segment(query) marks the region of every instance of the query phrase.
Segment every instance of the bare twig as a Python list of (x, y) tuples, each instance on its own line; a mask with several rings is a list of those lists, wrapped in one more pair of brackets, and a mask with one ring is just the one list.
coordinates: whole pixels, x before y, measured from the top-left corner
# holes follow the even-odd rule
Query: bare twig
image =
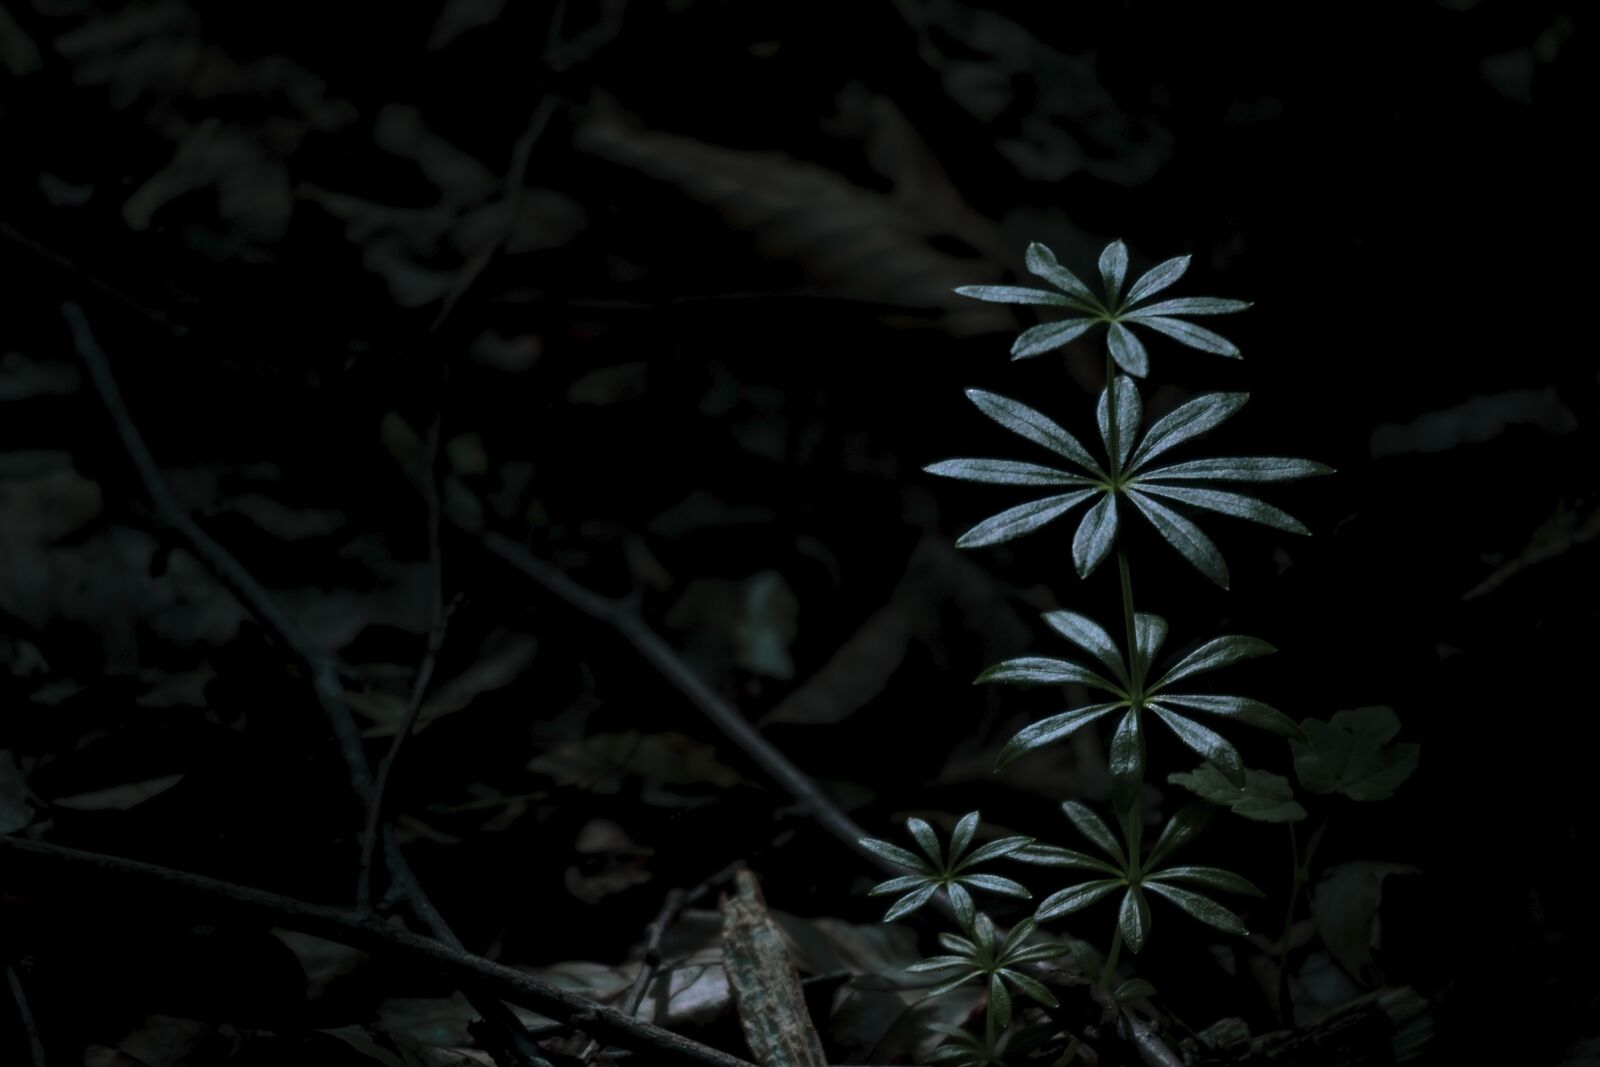
[[(235, 912), (274, 925), (300, 930), (363, 950), (424, 965), (462, 984), (492, 990), (495, 995), (622, 1047), (650, 1054), (653, 1062), (700, 1067), (752, 1067), (746, 1061), (586, 999), (564, 989), (443, 942), (400, 930), (369, 914), (352, 913), (182, 871), (5, 835), (0, 838), (0, 852), (10, 853), (13, 858), (157, 886), (196, 905)], [(100, 899), (113, 905), (118, 896), (108, 893)]]
[[(161, 521), (177, 535), (187, 549), (269, 629), (275, 637), (306, 670), (317, 698), (337, 738), (353, 791), (369, 811), (374, 801), (375, 784), (353, 713), (344, 691), (336, 658), (313, 644), (251, 573), (219, 543), (199, 527), (178, 503), (125, 405), (106, 355), (93, 334), (82, 310), (71, 302), (63, 307), (78, 351), (153, 504)], [(399, 847), (391, 828), (384, 827), (381, 835), (385, 858), (394, 882), (413, 913), (440, 941), (460, 950), (461, 944), (425, 893)], [(484, 1017), (508, 1028), (514, 1036), (521, 1031), (513, 1015), (498, 1001), (463, 992)], [(526, 1056), (506, 1061), (526, 1067)]]
[(19, 975), (15, 967), (8, 963), (5, 967), (6, 977), (12, 998), (29, 1045), (32, 1067), (46, 1067), (47, 1062), (45, 1052), (30, 1005)]

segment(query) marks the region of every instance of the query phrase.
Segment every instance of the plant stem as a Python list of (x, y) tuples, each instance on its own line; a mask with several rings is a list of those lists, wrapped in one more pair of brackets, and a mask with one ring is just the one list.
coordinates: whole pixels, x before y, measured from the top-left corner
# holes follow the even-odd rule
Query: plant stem
[(1279, 978), (1278, 987), (1278, 1008), (1281, 1019), (1287, 1023), (1292, 1022), (1292, 1006), (1289, 988), (1289, 962), (1292, 934), (1296, 907), (1306, 876), (1299, 852), (1299, 845), (1294, 823), (1286, 823), (1289, 832), (1293, 870), (1278, 953)]
[(1111, 983), (1115, 976), (1123, 942), (1123, 938), (1120, 921), (1114, 928), (1114, 936), (1100, 978), (1100, 985), (1109, 989)]

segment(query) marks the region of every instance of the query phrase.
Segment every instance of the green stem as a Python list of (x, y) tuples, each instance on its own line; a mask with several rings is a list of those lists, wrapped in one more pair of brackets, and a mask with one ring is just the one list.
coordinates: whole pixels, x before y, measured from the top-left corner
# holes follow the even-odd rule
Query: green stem
[(1123, 943), (1123, 937), (1120, 922), (1115, 926), (1113, 940), (1100, 977), (1100, 985), (1108, 989), (1115, 975)]
[(1293, 869), (1291, 884), (1278, 951), (1279, 976), (1278, 989), (1280, 1018), (1287, 1023), (1292, 1021), (1292, 1006), (1289, 987), (1289, 963), (1292, 933), (1298, 900), (1306, 879), (1306, 871), (1300, 858), (1299, 845), (1294, 823), (1286, 823), (1289, 831)]

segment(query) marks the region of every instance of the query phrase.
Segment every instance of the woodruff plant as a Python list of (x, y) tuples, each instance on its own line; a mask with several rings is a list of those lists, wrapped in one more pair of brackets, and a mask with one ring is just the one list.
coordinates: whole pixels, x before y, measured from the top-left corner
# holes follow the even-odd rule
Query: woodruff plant
[[(1044, 623), (1083, 654), (1083, 661), (1035, 656), (1004, 661), (983, 672), (976, 681), (1042, 686), (1084, 685), (1101, 699), (1048, 717), (1017, 732), (1001, 752), (996, 770), (1097, 720), (1116, 718), (1109, 756), (1113, 812), (1121, 834), (1078, 801), (1063, 806), (1069, 821), (1104, 857), (1013, 837), (968, 852), (978, 830), (978, 813), (963, 817), (943, 853), (930, 826), (914, 818), (907, 825), (927, 859), (876, 839), (864, 845), (912, 872), (878, 885), (872, 892), (901, 894), (886, 918), (899, 918), (944, 894), (963, 932), (940, 939), (951, 954), (934, 958), (912, 969), (944, 975), (930, 996), (981, 978), (988, 985), (987, 1036), (952, 1040), (934, 1054), (936, 1059), (985, 1062), (983, 1049), (996, 1049), (1012, 1016), (1013, 992), (1049, 1007), (1056, 1003), (1047, 989), (1016, 968), (1061, 953), (1053, 943), (1030, 943), (1036, 927), (1114, 896), (1119, 903), (1100, 982), (1110, 985), (1123, 947), (1135, 953), (1146, 947), (1152, 926), (1151, 899), (1228, 933), (1245, 933), (1235, 913), (1197, 890), (1262, 894), (1242, 876), (1211, 866), (1169, 863), (1171, 855), (1198, 834), (1210, 813), (1202, 805), (1178, 811), (1144, 851), (1143, 787), (1146, 777), (1146, 729), (1154, 722), (1167, 729), (1206, 762), (1190, 776), (1173, 776), (1216, 804), (1247, 796), (1247, 770), (1232, 743), (1214, 727), (1254, 727), (1288, 738), (1301, 751), (1315, 740), (1289, 716), (1250, 697), (1191, 691), (1194, 678), (1274, 650), (1254, 636), (1214, 636), (1174, 662), (1162, 664), (1161, 649), (1169, 631), (1164, 618), (1136, 607), (1125, 529), (1141, 518), (1206, 578), (1226, 589), (1230, 578), (1219, 548), (1185, 511), (1213, 512), (1298, 534), (1310, 532), (1288, 513), (1231, 487), (1331, 473), (1319, 462), (1281, 457), (1167, 458), (1239, 411), (1248, 397), (1241, 393), (1206, 393), (1146, 426), (1137, 379), (1149, 375), (1150, 356), (1138, 331), (1149, 331), (1199, 351), (1238, 359), (1238, 347), (1187, 318), (1242, 312), (1249, 304), (1212, 297), (1157, 298), (1185, 275), (1190, 257), (1163, 261), (1125, 288), (1129, 254), (1120, 240), (1105, 247), (1098, 264), (1103, 288), (1098, 294), (1037, 243), (1028, 248), (1027, 268), (1055, 291), (1008, 286), (963, 287), (955, 291), (972, 299), (1064, 309), (1070, 317), (1028, 328), (1014, 341), (1013, 359), (1033, 357), (1056, 349), (1105, 325), (1105, 386), (1097, 402), (1098, 456), (1055, 421), (1022, 402), (982, 390), (966, 394), (983, 414), (1053, 457), (1059, 466), (1026, 459), (960, 458), (932, 464), (934, 475), (1006, 487), (1045, 487), (1050, 493), (999, 512), (962, 534), (957, 546), (973, 548), (1020, 538), (1084, 508), (1070, 543), (1077, 576), (1086, 580), (1114, 555), (1122, 607), (1120, 626), (1106, 628), (1082, 613), (1060, 610), (1043, 614)], [(978, 909), (968, 888), (1027, 897), (1027, 889), (1011, 880), (969, 870), (983, 860), (1004, 859), (1085, 872), (1090, 879), (1050, 894), (1008, 935)], [(1134, 978), (1116, 990), (1118, 1001), (1150, 993), (1149, 984)], [(1213, 782), (1210, 795), (1181, 778)]]

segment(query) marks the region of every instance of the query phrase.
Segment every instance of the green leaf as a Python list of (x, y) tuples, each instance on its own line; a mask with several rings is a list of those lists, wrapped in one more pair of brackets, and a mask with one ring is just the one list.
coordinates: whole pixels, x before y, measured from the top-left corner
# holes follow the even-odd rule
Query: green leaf
[(949, 951), (958, 955), (966, 957), (975, 957), (979, 953), (978, 945), (973, 941), (961, 936), (947, 932), (942, 932), (938, 934), (938, 942)]
[(1212, 331), (1180, 319), (1161, 317), (1149, 317), (1136, 312), (1126, 318), (1130, 321), (1136, 321), (1170, 337), (1189, 347), (1226, 357), (1239, 358), (1239, 349), (1231, 342)]
[(1115, 307), (1118, 301), (1118, 297), (1127, 272), (1128, 264), (1128, 251), (1125, 244), (1119, 239), (1107, 245), (1100, 256), (1098, 264), (1105, 290), (1105, 306)]
[(1136, 953), (1142, 949), (1147, 939), (1150, 927), (1150, 913), (1148, 903), (1139, 886), (1130, 886), (1120, 905), (1118, 919), (1124, 940), (1132, 951)]
[(867, 838), (862, 838), (857, 842), (865, 849), (892, 863), (927, 874), (934, 873), (928, 862), (905, 849), (882, 840)]
[(1018, 435), (1070, 460), (1101, 481), (1106, 479), (1105, 473), (1094, 458), (1076, 438), (1039, 412), (1016, 401), (978, 389), (969, 389), (966, 395), (985, 415)]
[(925, 472), (949, 478), (991, 484), (1038, 486), (1051, 485), (1086, 486), (1095, 484), (1090, 479), (1033, 463), (996, 459), (962, 458), (939, 462), (925, 467)]
[(1159, 697), (1160, 702), (1229, 718), (1263, 729), (1283, 737), (1305, 739), (1301, 729), (1289, 716), (1260, 701), (1236, 696), (1181, 694), (1162, 692)]
[(954, 290), (957, 294), (987, 302), (1042, 306), (1062, 306), (1085, 310), (1080, 304), (1060, 294), (1048, 291), (1022, 287), (1002, 286), (961, 286)]
[(1094, 571), (1109, 553), (1115, 542), (1118, 526), (1118, 515), (1114, 494), (1105, 494), (1101, 500), (1088, 511), (1078, 527), (1073, 540), (1073, 557), (1075, 567), (1080, 578), (1085, 578)]
[(1121, 983), (1113, 993), (1114, 1000), (1120, 1004), (1135, 1000), (1148, 998), (1157, 995), (1156, 986), (1144, 978), (1134, 978)]
[(1156, 316), (1189, 315), (1210, 315), (1240, 312), (1252, 306), (1251, 302), (1230, 299), (1207, 297), (1180, 297), (1166, 300), (1125, 314), (1124, 317), (1141, 319)]
[(958, 923), (964, 929), (969, 929), (973, 926), (976, 916), (976, 909), (970, 893), (960, 884), (952, 883), (945, 886), (947, 894)]
[(1268, 643), (1257, 638), (1238, 635), (1225, 635), (1206, 642), (1184, 657), (1168, 671), (1152, 689), (1161, 688), (1181, 679), (1227, 666), (1240, 661), (1273, 653), (1277, 650)]
[(1392, 707), (1370, 706), (1336, 712), (1328, 723), (1311, 717), (1301, 721), (1308, 741), (1291, 743), (1296, 774), (1302, 786), (1314, 794), (1340, 793), (1356, 801), (1386, 800), (1415, 771), (1420, 761), (1420, 746), (1414, 743), (1391, 743), (1400, 730), (1400, 722)]
[(1139, 377), (1146, 377), (1149, 372), (1148, 354), (1144, 344), (1135, 333), (1119, 322), (1114, 322), (1110, 327), (1108, 334), (1108, 348), (1116, 365), (1128, 374)]
[(1213, 393), (1200, 396), (1183, 404), (1153, 424), (1137, 448), (1130, 462), (1129, 471), (1135, 472), (1151, 459), (1177, 445), (1206, 433), (1236, 413), (1248, 401), (1248, 393)]
[(1216, 766), (1231, 781), (1241, 784), (1245, 781), (1242, 761), (1234, 747), (1219, 734), (1183, 716), (1154, 704), (1150, 709), (1191, 749)]
[(906, 819), (906, 827), (919, 846), (929, 858), (936, 869), (944, 869), (945, 863), (937, 837), (930, 824), (919, 818), (914, 817)]
[(1109, 765), (1113, 781), (1113, 803), (1118, 811), (1128, 810), (1139, 798), (1143, 783), (1145, 763), (1145, 746), (1139, 709), (1130, 708), (1121, 720), (1113, 736), (1110, 748)]
[(1081, 802), (1069, 800), (1063, 803), (1062, 809), (1079, 833), (1099, 847), (1121, 867), (1127, 868), (1128, 858), (1113, 832), (1101, 818)]
[[(1057, 942), (1039, 942), (1015, 949), (1007, 953), (1005, 958), (1008, 966), (1059, 958), (1074, 952), (1070, 945)], [(1032, 920), (1027, 920), (1032, 926)]]
[(1165, 640), (1168, 630), (1168, 624), (1162, 617), (1153, 614), (1140, 612), (1135, 615), (1136, 674), (1142, 678), (1148, 677), (1151, 665)]
[(1150, 892), (1160, 895), (1194, 918), (1218, 929), (1241, 936), (1247, 933), (1247, 929), (1236, 914), (1219, 904), (1202, 895), (1157, 882), (1145, 883)]
[(1013, 1007), (1010, 993), (999, 973), (989, 975), (989, 999), (988, 1010), (996, 1033), (1004, 1030), (1010, 1025)]
[(1115, 693), (1121, 696), (1126, 694), (1120, 687), (1085, 667), (1069, 661), (1043, 657), (1020, 657), (991, 666), (978, 676), (974, 684), (994, 682), (1033, 685), (1083, 684)]
[(913, 912), (927, 904), (939, 887), (936, 883), (927, 885), (922, 888), (907, 894), (892, 905), (886, 914), (883, 921), (888, 922), (901, 918)]
[(924, 1000), (936, 998), (952, 991), (982, 976), (982, 972), (975, 969), (966, 973), (950, 978), (927, 990), (923, 995)]
[(1251, 896), (1260, 897), (1264, 895), (1258, 888), (1241, 876), (1220, 868), (1196, 865), (1187, 865), (1167, 868), (1147, 877), (1147, 881), (1180, 882), (1198, 885), (1211, 889)]
[(1128, 292), (1124, 301), (1124, 307), (1130, 307), (1177, 282), (1186, 271), (1191, 261), (1191, 256), (1184, 255), (1161, 262), (1138, 278)]
[(1041, 243), (1033, 242), (1028, 247), (1025, 258), (1025, 264), (1029, 272), (1055, 285), (1090, 310), (1102, 312), (1106, 309), (1091, 290), (1075, 275), (1060, 264), (1052, 251)]
[(956, 865), (956, 870), (963, 870), (989, 860), (1013, 854), (1031, 845), (1033, 839), (1023, 836), (1012, 836), (985, 843)]
[(1118, 867), (1086, 854), (1057, 846), (1034, 844), (1013, 854), (1012, 858), (1018, 861), (1040, 866), (1098, 871), (1121, 878), (1123, 873)]
[(1064, 346), (1077, 338), (1098, 323), (1098, 319), (1074, 318), (1033, 326), (1023, 331), (1014, 341), (1010, 351), (1014, 361), (1034, 357)]
[(1011, 508), (987, 519), (967, 531), (956, 542), (957, 547), (965, 548), (986, 546), (1014, 539), (1038, 529), (1084, 501), (1098, 494), (1098, 490), (1081, 490), (1070, 493), (1048, 497)]
[(1284, 481), (1334, 473), (1333, 468), (1309, 460), (1280, 457), (1232, 457), (1193, 460), (1145, 471), (1139, 476), (1142, 481), (1258, 481), (1263, 482)]
[(953, 829), (948, 852), (947, 867), (954, 868), (970, 846), (980, 822), (980, 813), (975, 810), (962, 817)]
[(1229, 575), (1225, 562), (1213, 541), (1188, 519), (1146, 495), (1135, 491), (1127, 491), (1126, 495), (1152, 523), (1160, 534), (1187, 560), (1203, 574), (1224, 589), (1229, 587)]
[(1019, 992), (1045, 1007), (1054, 1008), (1059, 1006), (1058, 1001), (1042, 983), (1025, 974), (1006, 967), (1000, 972), (1011, 985)]
[(930, 876), (926, 875), (907, 875), (890, 879), (879, 883), (870, 890), (868, 895), (875, 896), (902, 893), (908, 890), (928, 884)]
[(1204, 763), (1191, 772), (1176, 772), (1168, 775), (1168, 782), (1185, 788), (1208, 801), (1228, 808), (1236, 814), (1257, 821), (1272, 823), (1300, 821), (1308, 816), (1305, 808), (1294, 799), (1292, 788), (1286, 778), (1269, 772), (1246, 768), (1244, 786), (1235, 785), (1209, 763)]
[(1034, 916), (1036, 921), (1045, 922), (1085, 908), (1124, 887), (1125, 881), (1108, 879), (1092, 881), (1058, 891), (1042, 901)]
[(1158, 837), (1145, 863), (1146, 869), (1154, 869), (1169, 855), (1192, 840), (1208, 826), (1211, 818), (1211, 809), (1199, 804), (1189, 804), (1171, 816)]
[(903, 968), (908, 973), (918, 974), (949, 969), (955, 967), (971, 967), (971, 961), (963, 956), (943, 955), (916, 962)]
[(1033, 895), (1026, 887), (1011, 879), (989, 874), (972, 874), (963, 876), (961, 880), (964, 884), (998, 894), (1028, 900)]
[[(1102, 389), (1097, 406), (1097, 423), (1107, 455), (1111, 458), (1113, 471), (1126, 465), (1139, 431), (1142, 418), (1142, 404), (1136, 387), (1127, 375), (1116, 375), (1113, 388)], [(1117, 440), (1115, 449), (1112, 440), (1112, 416), (1111, 399), (1114, 390), (1115, 396), (1115, 429)]]
[(1120, 703), (1104, 703), (1074, 709), (1043, 719), (1020, 730), (1006, 745), (997, 757), (996, 770), (1002, 769), (1029, 752), (1064, 738), (1088, 723), (1121, 707)]
[(1179, 501), (1193, 506), (1244, 519), (1293, 533), (1309, 535), (1310, 530), (1284, 511), (1254, 498), (1234, 493), (1204, 488), (1169, 486), (1140, 481), (1135, 482), (1141, 491)]
[(1129, 684), (1129, 677), (1121, 652), (1107, 631), (1086, 616), (1066, 610), (1057, 610), (1042, 614), (1043, 621), (1053, 630), (1081, 649), (1091, 654), (1124, 685)]

